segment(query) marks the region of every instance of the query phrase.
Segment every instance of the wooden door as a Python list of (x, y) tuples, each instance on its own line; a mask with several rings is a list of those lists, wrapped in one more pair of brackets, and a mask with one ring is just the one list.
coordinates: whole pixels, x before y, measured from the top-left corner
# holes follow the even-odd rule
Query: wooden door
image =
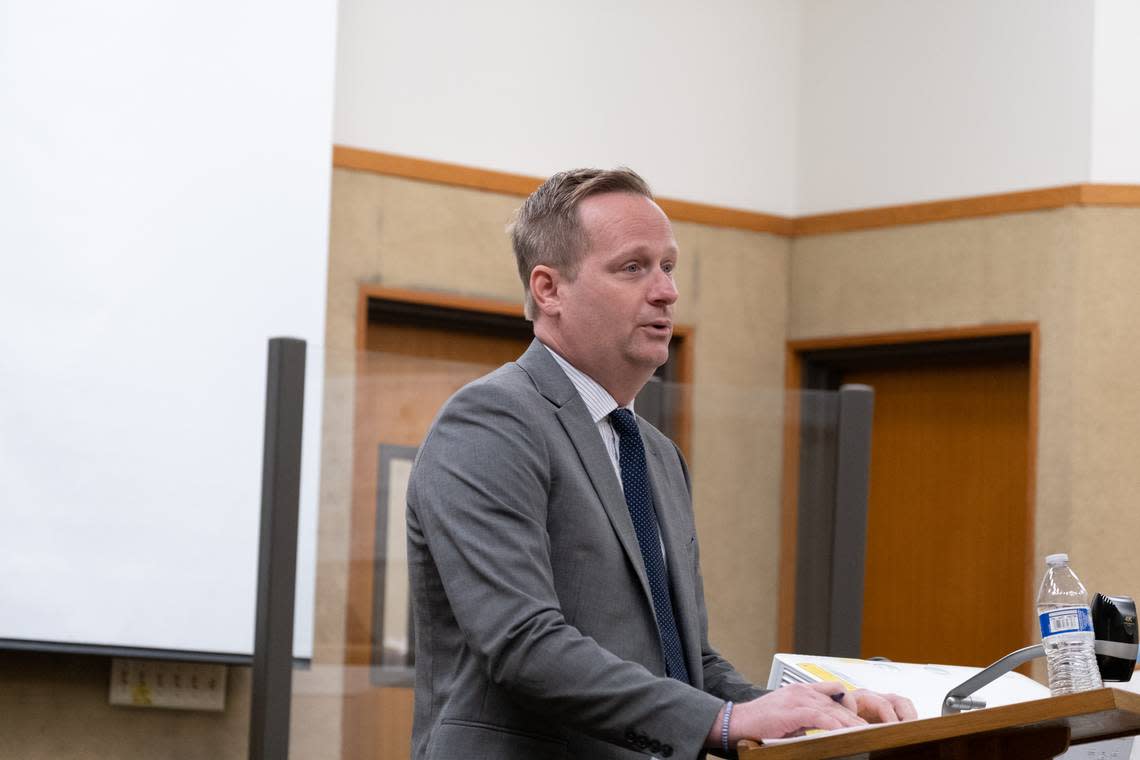
[(875, 388), (862, 639), (862, 656), (884, 656), (893, 660), (983, 666), (1026, 644), (1031, 601), (1027, 580), (1031, 526), (1028, 501), (1030, 461), (1030, 375), (1028, 359), (987, 358), (931, 362), (909, 360), (842, 372), (842, 382), (864, 383)]
[[(414, 633), (409, 628), (404, 510), (404, 491), (411, 458), (443, 403), (464, 384), (521, 355), (532, 340), (531, 326), (517, 306), (490, 301), (363, 286), (358, 307), (358, 354), (355, 381), (354, 448), (350, 548), (346, 614), (346, 664), (352, 668), (342, 718), (343, 760), (402, 760), (409, 757), (413, 702), (409, 647)], [(687, 394), (673, 386), (648, 388), (638, 398), (638, 411), (685, 447), (689, 428)], [(658, 370), (658, 379), (683, 385), (688, 382), (692, 355), (691, 328), (676, 326), (668, 363)]]
[[(378, 504), (378, 483), (385, 482), (379, 471), (385, 446), (411, 453), (420, 444), (441, 405), (460, 387), (504, 363), (516, 359), (528, 346), (530, 337), (450, 329), (442, 327), (385, 322), (366, 324), (363, 344), (365, 351), (358, 356), (355, 393), (353, 490), (346, 642), (346, 664), (367, 670), (369, 678), (355, 678), (356, 687), (346, 696), (343, 720), (344, 760), (402, 760), (410, 756), (413, 695), (409, 676), (388, 684), (378, 662), (377, 604), (406, 615), (406, 556), (403, 552), (402, 488), (407, 482), (392, 484), (399, 492), (386, 500), (394, 511), (386, 515), (395, 535), (383, 546), (377, 546), (377, 513), (385, 513)], [(403, 581), (385, 583), (386, 594), (376, 588), (377, 568), (386, 566), (394, 573), (403, 572)], [(395, 601), (385, 595), (401, 594)]]

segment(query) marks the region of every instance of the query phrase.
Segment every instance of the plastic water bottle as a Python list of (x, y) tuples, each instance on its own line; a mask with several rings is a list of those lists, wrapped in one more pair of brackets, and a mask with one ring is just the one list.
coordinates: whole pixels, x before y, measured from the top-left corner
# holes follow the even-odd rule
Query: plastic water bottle
[(1100, 688), (1102, 684), (1094, 649), (1094, 636), (1087, 591), (1069, 566), (1067, 554), (1053, 554), (1046, 557), (1046, 570), (1037, 598), (1037, 610), (1047, 662), (1049, 688), (1054, 696)]

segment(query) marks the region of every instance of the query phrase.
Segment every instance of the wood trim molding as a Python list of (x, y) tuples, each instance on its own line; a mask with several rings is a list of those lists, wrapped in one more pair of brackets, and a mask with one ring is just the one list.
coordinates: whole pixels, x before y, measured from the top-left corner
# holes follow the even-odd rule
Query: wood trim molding
[(523, 306), (519, 303), (501, 300), (430, 291), (391, 287), (366, 283), (360, 285), (358, 290), (355, 319), (356, 324), (355, 341), (356, 350), (363, 351), (365, 347), (366, 330), (368, 318), (368, 303), (371, 298), (428, 306), (439, 307), (522, 318), (524, 314)]
[(1080, 205), (1093, 206), (1107, 206), (1140, 207), (1140, 185), (1108, 184), (1085, 184), (1079, 186), (1081, 196)]
[[(1026, 557), (1033, 558), (1037, 556), (1036, 490), (1039, 424), (1039, 384), (1041, 341), (1038, 323), (1030, 323), (1025, 326), (1030, 338), (1027, 449), (1026, 460), (1027, 464), (1026, 523)], [(1027, 600), (1033, 600), (1037, 579), (1037, 568), (1034, 561), (1026, 562), (1024, 586), (1027, 591)], [(1044, 663), (1038, 661), (1032, 665), (1026, 665), (1019, 669), (1024, 675), (1030, 675), (1034, 668), (1039, 677), (1045, 677)], [(1029, 642), (1039, 633), (1038, 620), (1027, 620), (1025, 635)]]
[(1080, 203), (1080, 186), (1073, 185), (1046, 189), (892, 206), (806, 216), (796, 219), (796, 235), (817, 235), (868, 229), (926, 223), (1020, 212), (1059, 208)]
[[(428, 291), (364, 283), (358, 289), (355, 319), (356, 323), (356, 350), (364, 350), (368, 313), (368, 303), (371, 298), (419, 305), (522, 318), (524, 314), (523, 306), (517, 302), (434, 291)], [(675, 357), (678, 381), (688, 392), (693, 380), (695, 356), (695, 327), (687, 324), (675, 324), (673, 334), (677, 341)], [(691, 414), (685, 414), (678, 435), (678, 442), (686, 453), (691, 429)], [(683, 403), (686, 409), (691, 408), (691, 402), (686, 399)]]
[[(367, 299), (372, 298), (428, 306), (445, 308), (523, 318), (524, 312), (522, 304), (517, 302), (434, 291), (393, 287), (366, 283), (360, 285), (358, 297), (358, 309), (366, 309)], [(358, 316), (358, 323), (363, 324), (360, 320), (366, 318)]]
[(539, 178), (448, 163), (365, 150), (336, 145), (333, 149), (333, 166), (405, 178), (521, 196), (527, 196), (540, 186), (543, 180)]
[[(795, 399), (803, 384), (804, 354), (812, 351), (843, 348), (856, 348), (1006, 336), (1025, 335), (1029, 337), (1028, 445), (1027, 460), (1026, 526), (1029, 556), (1036, 556), (1036, 492), (1040, 354), (1041, 345), (1038, 323), (1026, 322), (955, 327), (790, 340), (786, 342), (784, 461), (781, 490), (780, 557), (779, 562), (777, 639), (779, 651), (794, 652), (796, 565), (798, 508), (799, 412)], [(1036, 568), (1029, 562), (1024, 581), (1030, 600), (1033, 594)], [(1026, 633), (1034, 635), (1034, 623), (1030, 623)]]
[(794, 222), (794, 236), (829, 234), (858, 230), (928, 223), (1022, 212), (1045, 210), (1074, 206), (1111, 206), (1140, 207), (1140, 186), (1126, 185), (1079, 184), (1049, 188), (883, 207), (799, 217)]
[[(797, 355), (810, 351), (831, 349), (890, 345), (1020, 335), (1035, 335), (1038, 325), (1032, 322), (1015, 323), (989, 324), (942, 328), (812, 338), (789, 340), (787, 344), (789, 353)], [(798, 386), (800, 378), (798, 374), (794, 379)]]
[(793, 218), (685, 201), (659, 197), (655, 199), (664, 212), (674, 221), (698, 223), (718, 227), (741, 229), (754, 232), (761, 232), (786, 237), (793, 236), (794, 222)]
[[(793, 217), (776, 215), (667, 198), (658, 198), (658, 203), (673, 220), (767, 233), (789, 238), (909, 225), (1078, 206), (1140, 207), (1140, 185), (1106, 184), (1076, 184), (1048, 188)], [(333, 167), (348, 169), (520, 196), (530, 195), (541, 183), (542, 178), (336, 145), (333, 149)]]
[[(517, 317), (524, 317), (524, 307), (518, 302), (443, 292), (394, 287), (377, 284), (364, 283), (359, 286), (357, 310), (356, 316), (358, 327), (366, 323), (367, 300), (371, 298), (414, 304)], [(695, 327), (687, 324), (674, 324), (674, 336), (687, 341), (695, 336)], [(678, 367), (681, 382), (691, 382), (692, 370), (692, 356), (687, 356), (684, 364)]]
[[(544, 180), (540, 178), (515, 174), (340, 146), (333, 146), (333, 166), (405, 178), (525, 197), (534, 191)], [(793, 220), (786, 217), (667, 198), (656, 198), (657, 202), (673, 221), (693, 222), (712, 226), (735, 228), (784, 236), (791, 236)]]

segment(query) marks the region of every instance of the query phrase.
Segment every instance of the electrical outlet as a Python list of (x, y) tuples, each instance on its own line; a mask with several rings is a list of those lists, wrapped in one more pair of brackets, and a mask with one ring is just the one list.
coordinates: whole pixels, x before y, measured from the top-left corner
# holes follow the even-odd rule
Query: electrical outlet
[(153, 707), (188, 710), (220, 711), (224, 709), (227, 669), (226, 665), (117, 658), (113, 658), (112, 663), (109, 701), (113, 705), (123, 705), (139, 707)]

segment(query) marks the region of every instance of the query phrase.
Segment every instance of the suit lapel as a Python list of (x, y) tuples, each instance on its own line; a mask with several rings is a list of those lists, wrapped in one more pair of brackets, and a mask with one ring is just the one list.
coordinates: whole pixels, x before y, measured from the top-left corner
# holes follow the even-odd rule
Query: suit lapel
[[(663, 540), (674, 605), (674, 613), (684, 645), (687, 666), (694, 686), (700, 687), (703, 670), (701, 659), (699, 621), (693, 613), (698, 607), (693, 575), (690, 571), (690, 544), (696, 537), (687, 529), (686, 506), (681, 495), (687, 493), (684, 482), (675, 482), (669, 474), (677, 469), (666, 466), (665, 455), (676, 456), (672, 451), (663, 453), (656, 444), (642, 435), (647, 453), (647, 463), (653, 490), (656, 513)], [(641, 420), (642, 425), (649, 424)]]
[(646, 599), (652, 611), (652, 598), (636, 535), (625, 500), (623, 491), (603, 442), (585, 404), (569, 379), (541, 343), (536, 338), (518, 362), (531, 377), (539, 391), (557, 407), (555, 414), (575, 449), (607, 515), (621, 546), (637, 576)]

